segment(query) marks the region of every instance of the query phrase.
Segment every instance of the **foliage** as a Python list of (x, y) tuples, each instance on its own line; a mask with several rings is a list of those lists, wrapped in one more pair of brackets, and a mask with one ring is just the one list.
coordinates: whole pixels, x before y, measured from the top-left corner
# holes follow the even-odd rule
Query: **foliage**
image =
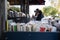
[(57, 14), (58, 10), (56, 8), (49, 6), (48, 7), (44, 7), (43, 10), (44, 15), (47, 16), (55, 16)]
[(14, 11), (20, 12), (20, 8), (16, 7), (12, 7), (9, 9), (12, 9)]

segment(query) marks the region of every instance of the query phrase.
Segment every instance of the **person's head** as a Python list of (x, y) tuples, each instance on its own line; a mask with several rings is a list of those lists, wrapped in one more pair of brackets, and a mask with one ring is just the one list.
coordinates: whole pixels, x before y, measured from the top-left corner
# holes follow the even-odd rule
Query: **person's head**
[(40, 15), (38, 14), (42, 14), (42, 11), (38, 9), (37, 9), (33, 12), (35, 12), (35, 16)]
[(33, 12), (38, 13), (39, 11), (39, 9), (37, 9)]
[(33, 12), (35, 12), (35, 16), (37, 16), (38, 15), (40, 10), (38, 9), (37, 9)]

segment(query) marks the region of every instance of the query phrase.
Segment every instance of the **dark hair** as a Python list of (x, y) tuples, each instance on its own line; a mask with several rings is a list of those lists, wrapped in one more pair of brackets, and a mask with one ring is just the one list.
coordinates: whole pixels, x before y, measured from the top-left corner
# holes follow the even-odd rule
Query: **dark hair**
[(39, 13), (42, 13), (41, 9), (40, 11), (39, 9)]
[(37, 8), (34, 12), (37, 12), (42, 13), (42, 11)]
[(38, 12), (40, 10), (38, 9), (37, 9), (33, 12)]

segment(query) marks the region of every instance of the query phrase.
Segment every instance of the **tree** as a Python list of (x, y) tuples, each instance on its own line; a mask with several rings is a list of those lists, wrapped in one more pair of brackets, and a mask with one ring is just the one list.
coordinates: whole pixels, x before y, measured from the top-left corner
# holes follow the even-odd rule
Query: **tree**
[(20, 8), (16, 7), (12, 7), (9, 9), (12, 9), (14, 11), (20, 12)]
[(56, 8), (49, 6), (48, 7), (44, 7), (43, 10), (44, 15), (47, 16), (55, 16), (57, 14), (58, 10)]

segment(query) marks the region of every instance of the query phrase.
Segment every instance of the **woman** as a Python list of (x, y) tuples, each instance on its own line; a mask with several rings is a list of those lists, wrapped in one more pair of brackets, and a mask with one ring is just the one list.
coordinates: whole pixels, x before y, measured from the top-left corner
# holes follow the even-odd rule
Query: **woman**
[(42, 13), (42, 11), (38, 9), (37, 9), (33, 12), (35, 12), (36, 19), (37, 21), (41, 21), (41, 20), (44, 16)]

